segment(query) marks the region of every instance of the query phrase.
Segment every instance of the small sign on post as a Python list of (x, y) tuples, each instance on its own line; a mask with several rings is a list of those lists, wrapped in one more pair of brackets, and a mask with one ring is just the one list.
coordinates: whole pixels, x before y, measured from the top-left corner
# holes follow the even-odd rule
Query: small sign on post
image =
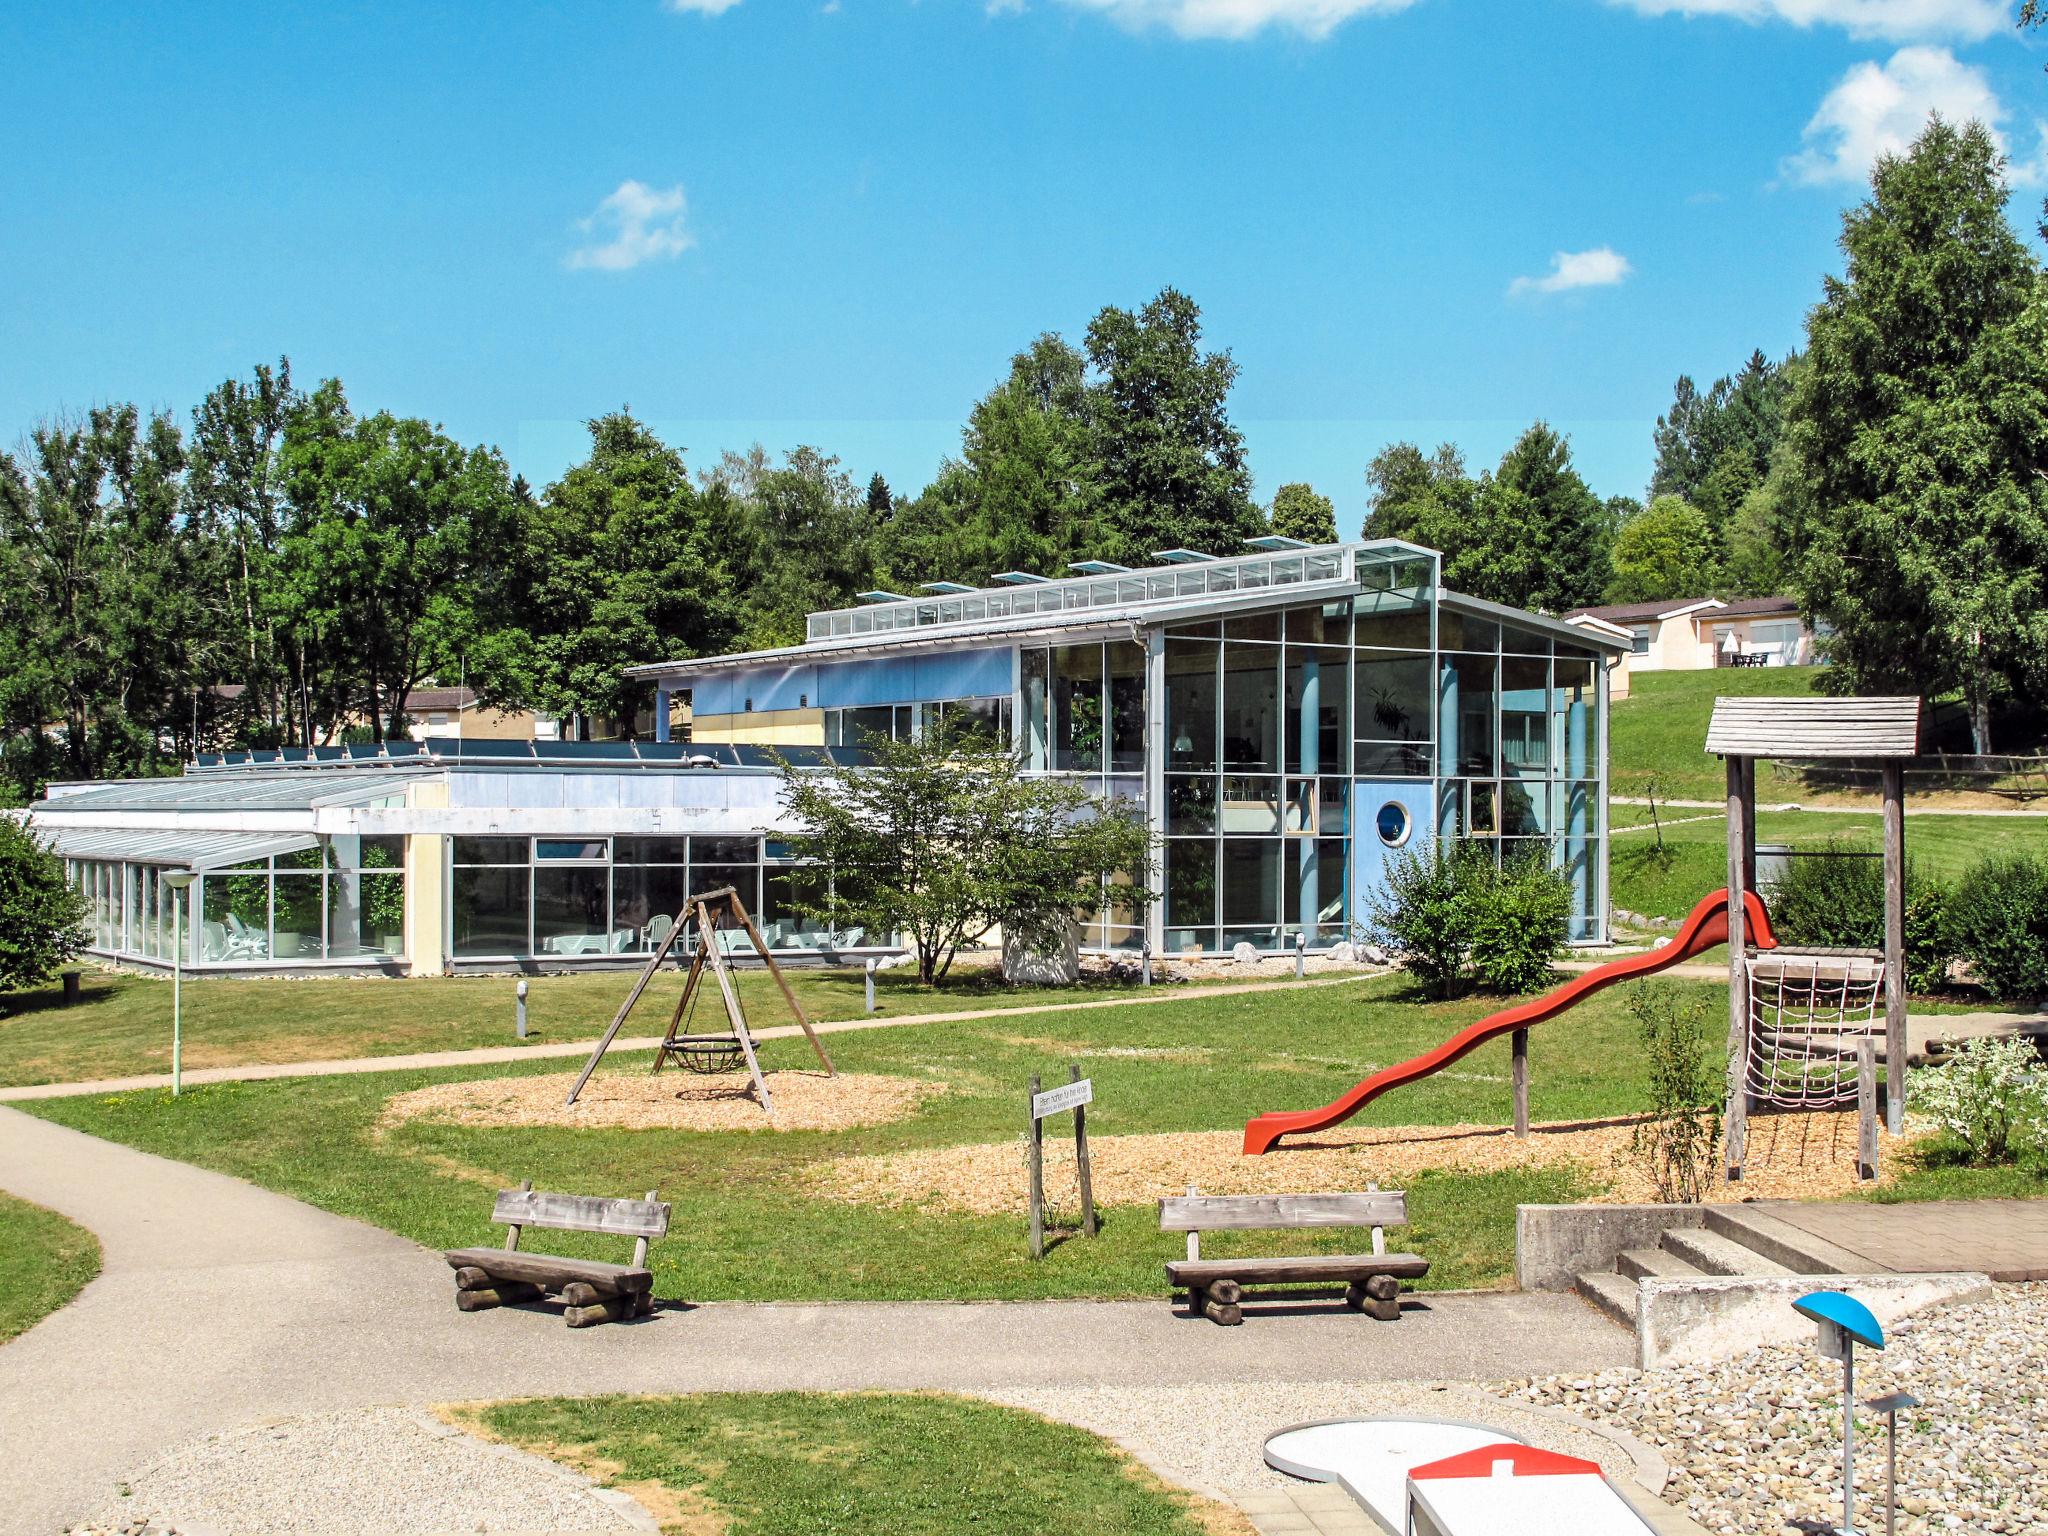
[(1085, 1123), (1086, 1107), (1092, 1100), (1092, 1080), (1081, 1078), (1078, 1064), (1070, 1064), (1070, 1082), (1043, 1092), (1039, 1075), (1031, 1076), (1029, 1091), (1029, 1201), (1031, 1255), (1035, 1260), (1045, 1256), (1044, 1228), (1043, 1121), (1053, 1115), (1073, 1111), (1078, 1182), (1084, 1233), (1091, 1238), (1098, 1234), (1098, 1219), (1092, 1196), (1092, 1179)]

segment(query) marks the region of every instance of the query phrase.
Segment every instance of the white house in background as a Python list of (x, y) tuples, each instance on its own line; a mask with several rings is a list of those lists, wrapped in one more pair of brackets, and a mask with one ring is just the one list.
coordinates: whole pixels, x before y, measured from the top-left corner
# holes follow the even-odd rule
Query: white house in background
[(1610, 674), (1611, 698), (1626, 697), (1631, 671), (1702, 670), (1718, 667), (1807, 665), (1815, 662), (1814, 632), (1802, 619), (1796, 601), (1788, 596), (1740, 599), (1694, 598), (1580, 608), (1568, 612), (1565, 622), (1630, 646)]

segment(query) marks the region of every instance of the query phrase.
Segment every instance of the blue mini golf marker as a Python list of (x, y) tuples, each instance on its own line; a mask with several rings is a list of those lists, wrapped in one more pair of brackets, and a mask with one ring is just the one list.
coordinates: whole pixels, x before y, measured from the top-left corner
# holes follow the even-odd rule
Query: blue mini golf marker
[(1839, 1291), (1818, 1291), (1794, 1301), (1795, 1310), (1819, 1324), (1819, 1352), (1823, 1357), (1843, 1360), (1843, 1517), (1840, 1536), (1856, 1536), (1854, 1521), (1854, 1377), (1853, 1348), (1857, 1344), (1880, 1350), (1886, 1347), (1882, 1327), (1867, 1305)]

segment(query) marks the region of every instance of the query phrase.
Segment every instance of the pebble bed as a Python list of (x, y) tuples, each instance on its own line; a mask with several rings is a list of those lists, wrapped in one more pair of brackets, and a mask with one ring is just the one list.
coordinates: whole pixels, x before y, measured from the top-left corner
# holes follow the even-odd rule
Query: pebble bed
[[(1620, 1428), (1660, 1451), (1676, 1472), (1664, 1495), (1715, 1534), (1756, 1536), (1831, 1528), (1841, 1509), (1841, 1367), (1806, 1344), (1765, 1346), (1714, 1365), (1543, 1379), (1509, 1386), (1514, 1398), (1555, 1406)], [(1858, 1350), (1855, 1394), (1862, 1401), (1906, 1390), (1923, 1405), (1900, 1419), (1898, 1530), (1909, 1534), (1958, 1532), (1981, 1536), (2037, 1536), (2048, 1531), (2048, 1284), (1999, 1286), (1989, 1301), (1924, 1313), (1894, 1325), (1884, 1352)], [(1856, 1467), (1858, 1529), (1884, 1529), (1885, 1432), (1881, 1416), (1859, 1415)]]
[(1021, 1389), (984, 1394), (992, 1400), (1062, 1421), (1146, 1450), (1175, 1482), (1223, 1495), (1303, 1488), (1303, 1481), (1271, 1469), (1263, 1460), (1263, 1441), (1277, 1431), (1310, 1422), (1347, 1417), (1401, 1417), (1488, 1424), (1532, 1445), (1597, 1461), (1612, 1477), (1634, 1478), (1636, 1464), (1625, 1447), (1585, 1426), (1530, 1412), (1480, 1388), (1462, 1384), (1328, 1382), (1286, 1382), (1139, 1388)]
[(215, 1435), (158, 1459), (128, 1480), (128, 1496), (114, 1499), (72, 1536), (122, 1536), (176, 1532), (178, 1536), (368, 1536), (424, 1536), (428, 1533), (524, 1531), (610, 1533), (637, 1529), (576, 1474), (459, 1432), (410, 1410), (378, 1408), (307, 1416)]

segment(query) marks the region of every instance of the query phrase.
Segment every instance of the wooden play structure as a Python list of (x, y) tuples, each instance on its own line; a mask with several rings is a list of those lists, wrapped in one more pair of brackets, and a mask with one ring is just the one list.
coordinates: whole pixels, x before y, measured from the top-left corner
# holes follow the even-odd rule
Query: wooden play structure
[[(565, 1107), (574, 1103), (658, 972), (667, 963), (679, 938), (690, 933), (695, 939), (684, 985), (658, 1048), (653, 1069), (657, 1074), (670, 1061), (690, 1071), (706, 1073), (736, 1070), (743, 1062), (765, 1114), (773, 1115), (773, 1105), (733, 976), (728, 942), (744, 936), (775, 982), (829, 1077), (836, 1075), (830, 1057), (736, 890), (728, 886), (690, 896), (599, 1041), (565, 1100)], [(725, 1033), (693, 1033), (691, 1028), (707, 970), (717, 985), (729, 1027)]]
[[(1729, 1098), (1726, 1120), (1726, 1176), (1741, 1179), (1751, 1109), (1859, 1107), (1858, 1172), (1867, 1179), (1877, 1176), (1877, 1043), (1882, 1038), (1888, 1127), (1895, 1136), (1903, 1131), (1907, 1053), (1904, 978), (1904, 762), (1918, 750), (1922, 703), (1916, 698), (1745, 697), (1717, 699), (1705, 750), (1724, 759), (1727, 773), (1727, 886), (1702, 897), (1667, 945), (1595, 967), (1545, 994), (1483, 1018), (1422, 1055), (1372, 1073), (1330, 1103), (1313, 1109), (1260, 1114), (1246, 1123), (1242, 1150), (1250, 1156), (1270, 1152), (1284, 1137), (1321, 1131), (1348, 1120), (1380, 1095), (1449, 1067), (1487, 1041), (1511, 1035), (1517, 1133), (1527, 1132), (1527, 1032), (1615, 982), (1652, 976), (1725, 943), (1729, 952)], [(1885, 911), (1883, 947), (1872, 951), (1778, 945), (1757, 887), (1755, 761), (1760, 757), (1801, 760), (1860, 759), (1881, 764)]]
[[(1906, 1096), (1904, 764), (1919, 748), (1922, 702), (1914, 697), (1824, 698), (1761, 697), (1717, 698), (1706, 742), (1707, 753), (1723, 758), (1726, 770), (1729, 988), (1729, 1093), (1725, 1121), (1726, 1173), (1731, 1182), (1742, 1178), (1750, 1111), (1766, 1106), (1811, 1110), (1856, 1102), (1859, 1109), (1858, 1165), (1862, 1177), (1876, 1177), (1877, 1040), (1883, 1038), (1886, 1121), (1892, 1135), (1903, 1132)], [(1874, 951), (1775, 945), (1767, 925), (1758, 933), (1746, 923), (1756, 887), (1756, 762), (1759, 757), (1802, 760), (1875, 759), (1881, 766), (1884, 920), (1883, 947)]]
[[(1169, 1286), (1186, 1288), (1190, 1312), (1226, 1326), (1239, 1324), (1245, 1286), (1305, 1286), (1345, 1283), (1345, 1305), (1383, 1321), (1398, 1320), (1400, 1280), (1421, 1278), (1429, 1269), (1429, 1260), (1416, 1255), (1386, 1253), (1384, 1228), (1407, 1224), (1404, 1191), (1380, 1191), (1375, 1185), (1360, 1193), (1229, 1196), (1202, 1196), (1190, 1185), (1186, 1196), (1159, 1200), (1160, 1230), (1187, 1233), (1187, 1259), (1165, 1264)], [(1370, 1227), (1370, 1254), (1203, 1258), (1200, 1249), (1201, 1231), (1297, 1230), (1333, 1226)]]
[[(652, 1276), (646, 1264), (650, 1241), (667, 1235), (671, 1208), (651, 1189), (644, 1200), (616, 1199), (534, 1191), (528, 1179), (517, 1189), (498, 1192), (491, 1220), (509, 1228), (503, 1249), (480, 1247), (447, 1251), (443, 1256), (455, 1272), (458, 1310), (472, 1312), (559, 1295), (565, 1306), (566, 1325), (578, 1328), (645, 1315), (653, 1311)], [(519, 1250), (522, 1231), (529, 1226), (634, 1238), (631, 1264), (622, 1265)]]

